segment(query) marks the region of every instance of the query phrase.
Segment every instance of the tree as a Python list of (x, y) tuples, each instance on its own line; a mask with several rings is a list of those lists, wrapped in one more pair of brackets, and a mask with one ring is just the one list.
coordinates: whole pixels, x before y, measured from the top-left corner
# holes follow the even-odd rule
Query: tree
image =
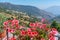
[(51, 25), (52, 28), (57, 28), (58, 24), (55, 20), (54, 20)]

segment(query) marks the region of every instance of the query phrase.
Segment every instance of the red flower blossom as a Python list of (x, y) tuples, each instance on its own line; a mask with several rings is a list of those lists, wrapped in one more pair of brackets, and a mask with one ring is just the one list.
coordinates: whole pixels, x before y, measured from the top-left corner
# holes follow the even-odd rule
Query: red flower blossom
[(30, 27), (36, 27), (35, 24), (36, 23), (30, 23)]
[(20, 26), (20, 29), (25, 28), (24, 26)]
[(58, 32), (56, 28), (52, 28), (52, 31), (57, 31)]
[(35, 36), (35, 32), (31, 32), (31, 36), (34, 37)]
[(41, 38), (41, 40), (46, 40), (43, 38)]
[(2, 24), (5, 26), (8, 26), (8, 21), (6, 21)]
[(36, 37), (38, 34), (38, 32), (35, 31), (34, 34)]
[(16, 31), (13, 29), (8, 28), (8, 32), (14, 33)]
[(11, 29), (8, 29), (8, 32), (11, 32)]
[(48, 36), (49, 40), (55, 40), (55, 35), (54, 37), (55, 33), (56, 32), (51, 32)]
[(54, 40), (56, 39), (52, 36), (48, 39), (50, 40)]
[(27, 31), (28, 32), (32, 31), (31, 28), (28, 28)]
[(44, 29), (46, 28), (46, 24), (42, 24), (42, 26), (41, 24), (39, 28)]
[(25, 36), (26, 35), (26, 31), (22, 30), (20, 32), (22, 36)]
[(33, 37), (38, 35), (38, 34), (35, 30), (35, 32), (28, 31), (30, 32), (27, 32), (28, 36)]
[(48, 38), (53, 37), (54, 37), (54, 34), (52, 33), (51, 32), (48, 36)]
[(17, 27), (16, 25), (16, 29), (20, 29), (20, 28), (19, 24)]
[(12, 21), (12, 26), (20, 24), (19, 23), (19, 21), (15, 19), (13, 20)]
[(9, 40), (17, 40), (15, 39), (17, 38), (13, 37)]
[(35, 31), (37, 29), (35, 28), (30, 28)]
[(14, 33), (16, 31), (13, 29), (11, 29), (11, 33)]
[(52, 29), (50, 33), (54, 34), (54, 35), (58, 33), (57, 29), (53, 28)]
[(31, 31), (29, 31), (27, 32), (28, 36), (32, 37), (31, 36)]
[(36, 22), (35, 25), (37, 27), (41, 24), (38, 22)]
[(52, 28), (52, 29), (49, 35), (48, 34), (49, 40), (55, 40), (55, 39), (54, 35), (58, 33), (58, 31), (54, 28)]

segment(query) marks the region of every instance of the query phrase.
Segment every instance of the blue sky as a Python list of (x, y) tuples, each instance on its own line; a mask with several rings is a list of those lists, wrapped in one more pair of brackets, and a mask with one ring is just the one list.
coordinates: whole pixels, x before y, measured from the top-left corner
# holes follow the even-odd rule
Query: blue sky
[(35, 6), (41, 9), (45, 9), (52, 6), (60, 6), (60, 0), (0, 0), (0, 2), (8, 2), (13, 4), (22, 5), (28, 5)]

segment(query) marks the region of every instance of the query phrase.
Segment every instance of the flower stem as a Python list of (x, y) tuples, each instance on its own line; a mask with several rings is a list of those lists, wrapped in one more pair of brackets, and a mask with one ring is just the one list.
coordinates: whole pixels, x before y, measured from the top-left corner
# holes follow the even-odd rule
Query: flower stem
[(6, 31), (7, 36), (7, 40), (8, 40), (8, 28)]

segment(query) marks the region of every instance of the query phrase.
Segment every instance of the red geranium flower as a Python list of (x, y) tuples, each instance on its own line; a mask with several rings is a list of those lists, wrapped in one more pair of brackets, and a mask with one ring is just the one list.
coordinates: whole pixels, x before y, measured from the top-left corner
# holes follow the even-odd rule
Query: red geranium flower
[(54, 40), (56, 39), (52, 36), (48, 39), (50, 40)]
[(31, 28), (28, 28), (27, 31), (28, 32), (32, 31)]
[(58, 32), (56, 28), (52, 28), (52, 31), (57, 31)]
[(9, 25), (8, 24), (8, 21), (6, 21), (2, 24), (5, 26)]
[(17, 40), (15, 39), (17, 38), (13, 37), (9, 40)]
[(12, 25), (11, 23), (12, 26), (20, 24), (19, 23), (19, 21), (15, 19), (13, 20), (12, 21)]
[(35, 23), (30, 23), (30, 27), (35, 27)]
[(46, 28), (46, 24), (42, 24), (42, 26), (41, 24), (39, 28), (41, 29), (45, 29)]
[(30, 32), (27, 32), (28, 36), (33, 37), (38, 35), (38, 34), (35, 30), (35, 32), (28, 31)]
[(31, 36), (31, 31), (29, 31), (27, 32), (28, 36), (32, 37)]
[(43, 38), (41, 38), (41, 40), (46, 40)]
[(38, 32), (35, 31), (34, 34), (36, 37), (38, 34)]
[(22, 30), (20, 32), (22, 36), (25, 36), (26, 35), (26, 31)]
[(11, 33), (14, 33), (16, 31), (13, 29), (11, 29)]
[(37, 29), (35, 28), (30, 28), (35, 31)]

